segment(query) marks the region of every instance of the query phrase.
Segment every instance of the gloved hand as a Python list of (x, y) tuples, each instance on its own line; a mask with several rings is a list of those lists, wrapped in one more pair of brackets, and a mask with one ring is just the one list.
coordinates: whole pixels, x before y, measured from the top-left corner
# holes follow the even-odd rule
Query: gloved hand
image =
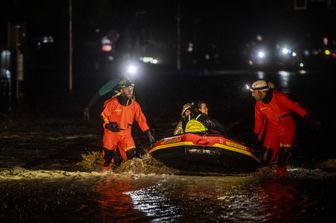
[(112, 122), (107, 124), (106, 123), (105, 128), (113, 132), (119, 132), (120, 130), (120, 129), (119, 125), (115, 122)]
[(150, 144), (151, 144), (155, 143), (155, 139), (153, 135), (151, 134), (150, 130), (146, 130), (148, 131), (145, 131), (145, 133), (148, 139)]
[(322, 124), (318, 121), (313, 119), (311, 115), (312, 114), (308, 114), (304, 116), (304, 118), (307, 122), (309, 125), (311, 129), (316, 131), (320, 129), (321, 125)]

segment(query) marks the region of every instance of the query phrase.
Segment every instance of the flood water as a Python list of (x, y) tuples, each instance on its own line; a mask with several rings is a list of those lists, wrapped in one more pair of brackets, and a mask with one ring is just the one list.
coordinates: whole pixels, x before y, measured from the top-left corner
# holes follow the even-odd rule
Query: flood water
[[(90, 171), (80, 168), (83, 152), (98, 151), (102, 135), (99, 114), (99, 104), (92, 112), (92, 119), (88, 122), (82, 121), (80, 106), (67, 114), (60, 104), (54, 105), (49, 113), (42, 113), (44, 107), (32, 107), (25, 113), (1, 114), (0, 152), (0, 222), (35, 222), (39, 221), (58, 222), (226, 222), (311, 222), (324, 221), (336, 217), (336, 209), (334, 203), (336, 196), (336, 167), (322, 168), (321, 163), (335, 159), (332, 129), (335, 123), (331, 107), (333, 100), (332, 72), (309, 72), (305, 73), (283, 72), (231, 72), (227, 71), (200, 75), (185, 74), (181, 76), (169, 76), (152, 74), (136, 81), (136, 93), (157, 139), (170, 135), (176, 124), (182, 104), (198, 99), (207, 100), (210, 114), (229, 128), (228, 136), (247, 141), (253, 125), (253, 100), (249, 92), (245, 91), (245, 84), (259, 78), (265, 78), (275, 83), (277, 88), (285, 91), (304, 105), (322, 124), (320, 129), (312, 131), (300, 117), (296, 118), (298, 131), (296, 144), (290, 163), (288, 176), (281, 178), (258, 172), (233, 175), (186, 175), (157, 172), (154, 168), (150, 171), (141, 170), (137, 167), (124, 172), (102, 173), (97, 169)], [(139, 147), (148, 147), (143, 136), (135, 129), (135, 138)], [(129, 167), (135, 163), (129, 162)]]
[[(288, 177), (283, 179), (272, 176), (265, 176), (257, 173), (241, 175), (225, 176), (198, 176), (122, 174), (86, 173), (53, 171), (29, 171), (25, 174), (21, 173), (1, 179), (1, 205), (0, 210), (2, 222), (33, 221), (64, 222), (72, 221), (89, 222), (285, 222), (313, 222), (326, 220), (336, 216), (334, 204), (336, 194), (334, 189), (336, 185), (335, 174), (324, 172), (320, 170), (312, 170), (291, 168)], [(20, 179), (20, 175), (26, 175)]]

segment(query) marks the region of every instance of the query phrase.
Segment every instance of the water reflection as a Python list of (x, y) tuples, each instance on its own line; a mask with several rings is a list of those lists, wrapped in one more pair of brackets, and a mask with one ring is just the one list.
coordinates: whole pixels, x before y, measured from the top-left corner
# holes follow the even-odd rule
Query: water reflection
[[(142, 177), (138, 179), (126, 178), (113, 178), (101, 180), (95, 187), (95, 191), (100, 195), (98, 202), (100, 207), (99, 218), (104, 222), (115, 220), (141, 222), (294, 222), (314, 219), (332, 210), (331, 202), (333, 195), (322, 198), (320, 192), (324, 190), (328, 191), (335, 184), (325, 185), (319, 185), (320, 181), (290, 178), (281, 179), (274, 177), (266, 177), (255, 174), (248, 175), (228, 176), (158, 176)], [(311, 187), (306, 187), (308, 182)]]
[(256, 75), (257, 73), (257, 78), (260, 79), (264, 79), (265, 77), (265, 72), (261, 71), (257, 71)]
[[(258, 71), (255, 73), (256, 77), (256, 79), (264, 79), (269, 80), (273, 82), (277, 83), (276, 89), (277, 88), (286, 93), (290, 93), (292, 89), (291, 90), (292, 85), (295, 81), (295, 77), (297, 73), (281, 70), (273, 73), (262, 71)], [(301, 74), (302, 71), (298, 72)]]
[(134, 206), (134, 208), (143, 212), (148, 216), (153, 218), (152, 222), (174, 222), (178, 221), (181, 216), (180, 211), (169, 198), (166, 197), (165, 193), (162, 193), (161, 189), (162, 185), (161, 183), (150, 187), (141, 189), (136, 191), (133, 191), (125, 193), (131, 196)]
[(292, 72), (284, 71), (280, 71), (278, 72), (279, 78), (279, 85), (280, 83), (279, 89), (280, 89), (284, 92), (289, 93), (290, 83), (289, 84), (290, 80), (290, 75), (295, 74)]
[(96, 216), (103, 222), (111, 222), (123, 220), (127, 219), (127, 221), (136, 221), (146, 217), (140, 212), (134, 208), (133, 203), (131, 197), (127, 193), (127, 192), (140, 188), (147, 186), (148, 182), (143, 180), (142, 181), (138, 181), (129, 176), (108, 176), (105, 178), (103, 178), (96, 183), (93, 188), (93, 192), (97, 193), (99, 197), (97, 201), (99, 209), (99, 216)]
[(263, 212), (263, 220), (266, 221), (274, 220), (273, 221), (279, 220), (284, 221), (293, 221), (293, 219), (298, 219), (307, 215), (306, 210), (306, 205), (310, 202), (307, 196), (303, 195), (299, 193), (298, 188), (294, 183), (287, 180), (274, 178), (275, 179), (265, 179), (260, 182), (257, 186), (253, 188), (255, 193), (258, 194), (259, 209), (262, 214)]

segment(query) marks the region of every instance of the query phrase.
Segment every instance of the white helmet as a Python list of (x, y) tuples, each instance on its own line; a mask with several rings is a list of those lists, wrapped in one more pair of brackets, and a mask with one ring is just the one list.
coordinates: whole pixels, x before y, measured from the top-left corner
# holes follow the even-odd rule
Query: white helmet
[(185, 112), (187, 112), (185, 111), (192, 108), (190, 107), (192, 107), (194, 103), (188, 103), (184, 104), (182, 108), (181, 115), (183, 117)]
[(269, 90), (269, 86), (265, 80), (257, 80), (259, 81), (255, 81), (252, 85), (251, 88), (252, 90), (267, 91)]

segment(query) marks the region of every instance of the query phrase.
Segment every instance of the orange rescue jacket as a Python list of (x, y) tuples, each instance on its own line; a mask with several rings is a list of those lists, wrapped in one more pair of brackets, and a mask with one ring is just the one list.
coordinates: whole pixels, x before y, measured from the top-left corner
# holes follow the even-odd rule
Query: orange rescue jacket
[(277, 90), (273, 90), (273, 94), (272, 98), (270, 102), (266, 104), (261, 101), (257, 101), (255, 105), (255, 119), (254, 132), (259, 135), (259, 140), (261, 140), (263, 134), (266, 128), (272, 131), (272, 130), (276, 131), (282, 129), (295, 128), (294, 120), (290, 112), (292, 111), (296, 113), (302, 117), (304, 117), (308, 112), (297, 103), (288, 98), (288, 95)]
[(140, 106), (139, 103), (134, 100), (131, 100), (131, 102), (128, 106), (124, 106), (119, 103), (117, 97), (113, 97), (105, 102), (103, 111), (101, 114), (104, 122), (103, 125), (104, 128), (107, 123), (113, 122), (116, 122), (121, 130), (127, 130), (127, 129), (131, 130), (131, 127), (133, 123), (134, 119), (138, 122), (140, 129), (144, 132), (149, 129), (149, 127), (147, 123), (145, 115), (144, 115)]

